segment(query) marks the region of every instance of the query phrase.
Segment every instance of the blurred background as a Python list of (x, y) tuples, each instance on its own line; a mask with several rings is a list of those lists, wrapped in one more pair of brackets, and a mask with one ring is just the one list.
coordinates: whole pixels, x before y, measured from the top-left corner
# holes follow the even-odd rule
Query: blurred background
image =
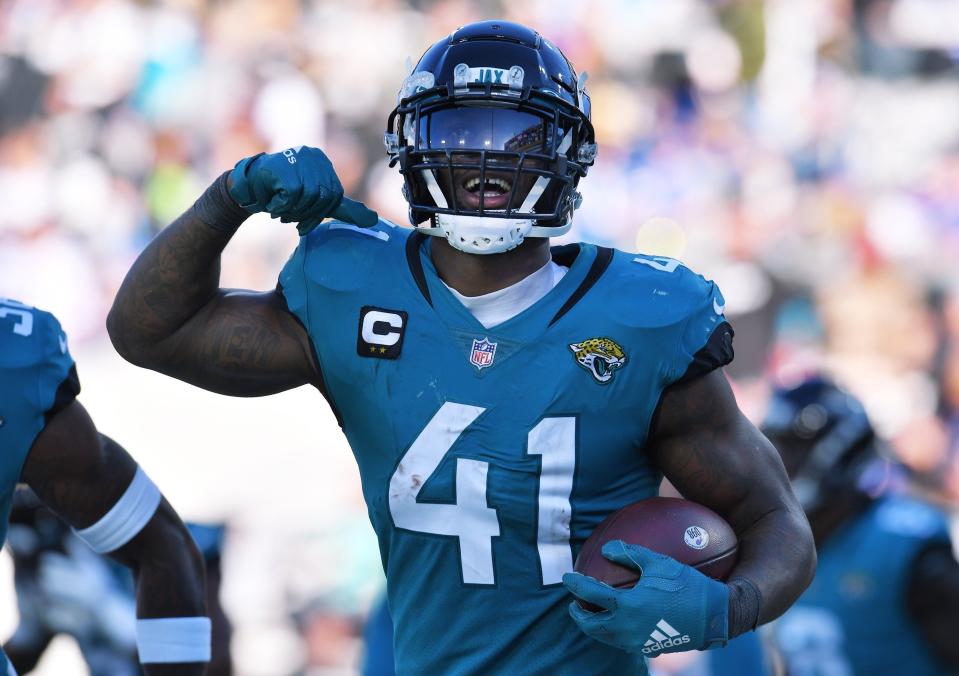
[[(388, 168), (382, 142), (385, 121), (405, 72), (404, 62), (462, 23), (498, 17), (530, 25), (560, 46), (578, 70), (587, 70), (600, 158), (581, 185), (585, 200), (568, 238), (680, 258), (721, 285), (736, 333), (737, 361), (728, 369), (744, 411), (759, 419), (770, 387), (822, 369), (859, 396), (914, 486), (947, 508), (959, 500), (959, 0), (572, 0), (496, 1), (332, 0), (2, 0), (0, 12), (0, 294), (53, 311), (69, 333), (84, 389), (81, 398), (102, 430), (121, 441), (151, 474), (186, 520), (223, 525), (221, 602), (234, 627), (232, 646), (236, 674), (354, 674), (362, 622), (383, 581), (350, 452), (320, 396), (305, 389), (259, 400), (234, 400), (204, 393), (125, 363), (115, 355), (104, 332), (105, 315), (123, 275), (146, 242), (193, 201), (211, 180), (243, 156), (305, 143), (328, 152), (347, 191), (399, 224), (407, 224), (399, 174)], [(241, 229), (224, 258), (224, 285), (268, 290), (296, 241), (295, 230), (259, 214)], [(58, 637), (35, 674), (84, 674), (75, 642)], [(18, 624), (9, 557), (0, 560), (0, 639)]]

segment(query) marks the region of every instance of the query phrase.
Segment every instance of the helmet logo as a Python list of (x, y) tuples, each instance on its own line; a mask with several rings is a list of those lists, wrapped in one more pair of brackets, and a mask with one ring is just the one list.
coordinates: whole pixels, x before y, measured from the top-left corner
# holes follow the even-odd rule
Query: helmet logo
[(463, 62), (454, 67), (454, 86), (458, 92), (467, 89), (469, 84), (503, 84), (508, 85), (510, 90), (522, 90), (525, 73), (521, 66), (515, 65), (507, 69), (490, 66), (471, 67)]

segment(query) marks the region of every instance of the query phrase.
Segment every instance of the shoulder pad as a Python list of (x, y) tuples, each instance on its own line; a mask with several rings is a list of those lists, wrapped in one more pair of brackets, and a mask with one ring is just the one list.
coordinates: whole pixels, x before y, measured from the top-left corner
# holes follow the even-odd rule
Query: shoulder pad
[(341, 291), (356, 289), (366, 285), (379, 267), (389, 265), (392, 258), (402, 254), (406, 230), (381, 219), (377, 225), (367, 229), (339, 221), (328, 221), (301, 239), (298, 251), (303, 250), (303, 273), (312, 282), (332, 290)]
[(683, 322), (706, 306), (711, 306), (715, 315), (722, 316), (725, 308), (725, 302), (715, 284), (694, 272), (676, 259), (617, 251), (609, 272), (608, 302), (610, 311), (621, 323), (638, 328), (654, 328)]
[(49, 313), (9, 299), (0, 299), (0, 368), (22, 368), (53, 363), (58, 365), (68, 362), (72, 365), (72, 358), (69, 353), (66, 336), (55, 316)]
[(0, 387), (7, 386), (0, 396), (22, 398), (44, 414), (51, 414), (70, 403), (76, 396), (80, 389), (73, 360), (68, 349), (66, 336), (55, 317), (51, 314), (14, 301), (0, 299)]

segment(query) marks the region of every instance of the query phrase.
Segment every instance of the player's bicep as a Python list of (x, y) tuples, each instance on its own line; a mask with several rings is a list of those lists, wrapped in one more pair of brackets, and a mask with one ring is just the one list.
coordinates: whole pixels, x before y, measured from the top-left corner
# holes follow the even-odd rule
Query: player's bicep
[[(138, 618), (189, 617), (204, 614), (202, 561), (195, 544), (176, 513), (157, 488), (120, 445), (97, 431), (90, 417), (78, 402), (73, 402), (53, 417), (31, 448), (20, 476), (45, 503), (76, 530), (77, 534), (96, 552), (108, 555), (135, 569), (137, 577)], [(161, 669), (154, 668), (150, 673), (161, 673)]]
[(29, 484), (43, 501), (74, 527), (82, 529), (97, 521), (116, 503), (131, 481), (136, 470), (136, 464), (121, 448), (119, 453), (113, 450), (113, 442), (99, 434), (88, 414), (79, 402), (73, 401), (52, 417), (32, 445), (21, 473), (21, 480)]
[(207, 304), (159, 347), (161, 354), (154, 364), (146, 365), (169, 375), (214, 392), (237, 396), (257, 396), (275, 393), (317, 381), (317, 368), (312, 356), (309, 338), (304, 328), (287, 309), (283, 296), (277, 291), (265, 293), (223, 289), (219, 291)]
[(742, 532), (763, 515), (777, 509), (799, 510), (791, 491), (789, 481), (775, 448), (740, 411), (723, 372), (718, 369), (705, 375), (670, 387), (663, 394), (658, 415), (651, 433), (649, 451), (665, 475), (684, 497), (709, 506), (726, 518), (737, 532)]

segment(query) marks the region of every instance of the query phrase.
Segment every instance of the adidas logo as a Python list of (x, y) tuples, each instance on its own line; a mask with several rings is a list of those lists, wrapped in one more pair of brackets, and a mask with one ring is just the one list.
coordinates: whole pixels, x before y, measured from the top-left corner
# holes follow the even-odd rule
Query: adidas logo
[(689, 643), (691, 639), (688, 635), (680, 635), (678, 631), (663, 619), (657, 623), (656, 628), (651, 632), (650, 639), (646, 641), (642, 650), (643, 654), (651, 654), (660, 651), (667, 647), (671, 647)]

